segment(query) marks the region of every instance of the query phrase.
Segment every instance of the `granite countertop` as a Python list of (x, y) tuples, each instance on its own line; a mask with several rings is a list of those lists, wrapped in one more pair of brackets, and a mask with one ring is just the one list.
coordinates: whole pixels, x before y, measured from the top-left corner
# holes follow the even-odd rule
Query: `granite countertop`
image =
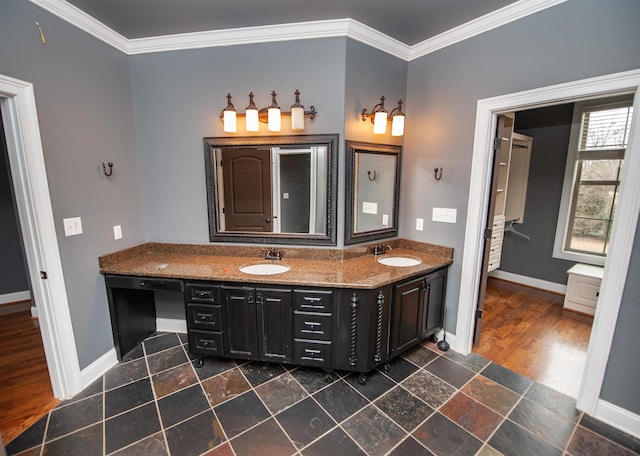
[[(323, 249), (288, 247), (276, 248), (284, 253), (282, 260), (264, 260), (264, 247), (172, 244), (149, 243), (99, 257), (100, 273), (123, 275), (263, 284), (317, 286), (367, 289), (381, 286), (435, 270), (452, 263), (454, 249), (400, 239), (383, 243), (393, 248), (386, 256), (401, 256), (419, 259), (421, 263), (415, 266), (404, 267), (384, 266), (370, 253), (372, 244), (341, 249)], [(289, 270), (283, 273), (268, 275), (252, 275), (241, 272), (239, 268), (247, 264), (274, 263), (290, 266)]]

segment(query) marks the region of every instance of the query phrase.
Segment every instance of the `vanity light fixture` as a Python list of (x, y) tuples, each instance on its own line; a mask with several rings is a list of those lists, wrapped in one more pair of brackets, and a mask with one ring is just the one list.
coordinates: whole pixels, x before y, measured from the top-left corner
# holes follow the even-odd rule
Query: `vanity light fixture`
[(295, 102), (291, 107), (291, 112), (284, 111), (280, 108), (276, 100), (277, 95), (275, 91), (271, 92), (272, 102), (267, 108), (260, 109), (255, 105), (253, 91), (249, 95), (250, 101), (243, 114), (236, 112), (235, 108), (231, 102), (231, 94), (227, 95), (228, 104), (222, 111), (221, 116), (223, 123), (224, 132), (237, 133), (237, 128), (236, 121), (237, 117), (245, 117), (245, 129), (249, 132), (255, 132), (259, 131), (259, 122), (268, 123), (268, 131), (277, 132), (281, 131), (281, 120), (282, 116), (287, 116), (291, 117), (291, 130), (304, 130), (305, 116), (313, 120), (317, 113), (314, 106), (311, 106), (309, 111), (305, 111), (304, 107), (300, 102), (300, 93), (298, 89), (295, 92)]
[(392, 136), (402, 136), (404, 133), (404, 125), (405, 115), (402, 109), (403, 101), (399, 99), (398, 106), (389, 113), (386, 110), (384, 105), (385, 97), (382, 96), (379, 103), (374, 106), (369, 113), (367, 109), (363, 109), (361, 114), (363, 123), (369, 118), (374, 125), (373, 132), (375, 134), (382, 134), (386, 133), (387, 120), (392, 120), (392, 128), (391, 132)]

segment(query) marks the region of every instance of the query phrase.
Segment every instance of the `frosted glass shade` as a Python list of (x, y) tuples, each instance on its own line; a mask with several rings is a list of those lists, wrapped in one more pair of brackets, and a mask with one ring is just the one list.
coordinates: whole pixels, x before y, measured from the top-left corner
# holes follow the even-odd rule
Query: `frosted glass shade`
[(387, 112), (380, 111), (375, 113), (373, 133), (376, 134), (383, 134), (386, 132), (387, 116)]
[(223, 126), (224, 132), (236, 133), (237, 131), (236, 115), (236, 111), (228, 110), (223, 110)]
[(281, 129), (281, 112), (279, 108), (268, 108), (268, 130), (274, 132), (279, 132)]
[(246, 117), (246, 131), (255, 132), (259, 131), (259, 113), (257, 109), (248, 109), (245, 111)]
[(394, 115), (392, 119), (392, 136), (403, 136), (404, 132), (405, 115)]
[(291, 111), (291, 126), (292, 130), (304, 130), (304, 107), (296, 107), (292, 106)]

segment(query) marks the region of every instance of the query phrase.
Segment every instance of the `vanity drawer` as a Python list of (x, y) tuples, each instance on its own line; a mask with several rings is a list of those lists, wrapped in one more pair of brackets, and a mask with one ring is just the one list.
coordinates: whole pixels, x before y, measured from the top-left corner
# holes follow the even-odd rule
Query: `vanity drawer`
[(219, 286), (205, 284), (187, 283), (185, 287), (186, 291), (186, 300), (190, 302), (220, 304), (220, 290)]
[(219, 331), (222, 330), (222, 313), (221, 306), (217, 305), (205, 305), (187, 304), (187, 316), (189, 327), (190, 328)]
[(314, 313), (298, 312), (294, 312), (294, 316), (293, 320), (294, 324), (294, 337), (297, 338), (324, 340), (331, 340), (332, 315)]
[(183, 280), (175, 279), (154, 278), (142, 277), (108, 275), (106, 278), (106, 285), (111, 288), (140, 289), (174, 291), (183, 291)]
[(331, 342), (315, 341), (309, 341), (294, 339), (293, 361), (298, 364), (305, 365), (320, 366), (318, 367), (330, 366), (331, 362)]
[(330, 290), (294, 290), (294, 310), (306, 312), (325, 312), (329, 313), (332, 312), (333, 304), (333, 292)]
[(191, 330), (189, 333), (189, 352), (194, 355), (213, 356), (223, 356), (224, 352), (223, 347), (223, 337), (222, 332), (216, 332), (195, 330)]

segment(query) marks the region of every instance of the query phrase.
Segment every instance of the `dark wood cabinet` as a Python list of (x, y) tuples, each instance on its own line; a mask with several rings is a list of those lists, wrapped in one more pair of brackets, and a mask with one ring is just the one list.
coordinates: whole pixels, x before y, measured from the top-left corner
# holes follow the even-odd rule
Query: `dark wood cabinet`
[(431, 336), (442, 327), (444, 312), (445, 293), (446, 289), (447, 269), (441, 269), (426, 276), (426, 284), (424, 308), (424, 313), (421, 319), (422, 323), (422, 331), (421, 338), (424, 339)]

